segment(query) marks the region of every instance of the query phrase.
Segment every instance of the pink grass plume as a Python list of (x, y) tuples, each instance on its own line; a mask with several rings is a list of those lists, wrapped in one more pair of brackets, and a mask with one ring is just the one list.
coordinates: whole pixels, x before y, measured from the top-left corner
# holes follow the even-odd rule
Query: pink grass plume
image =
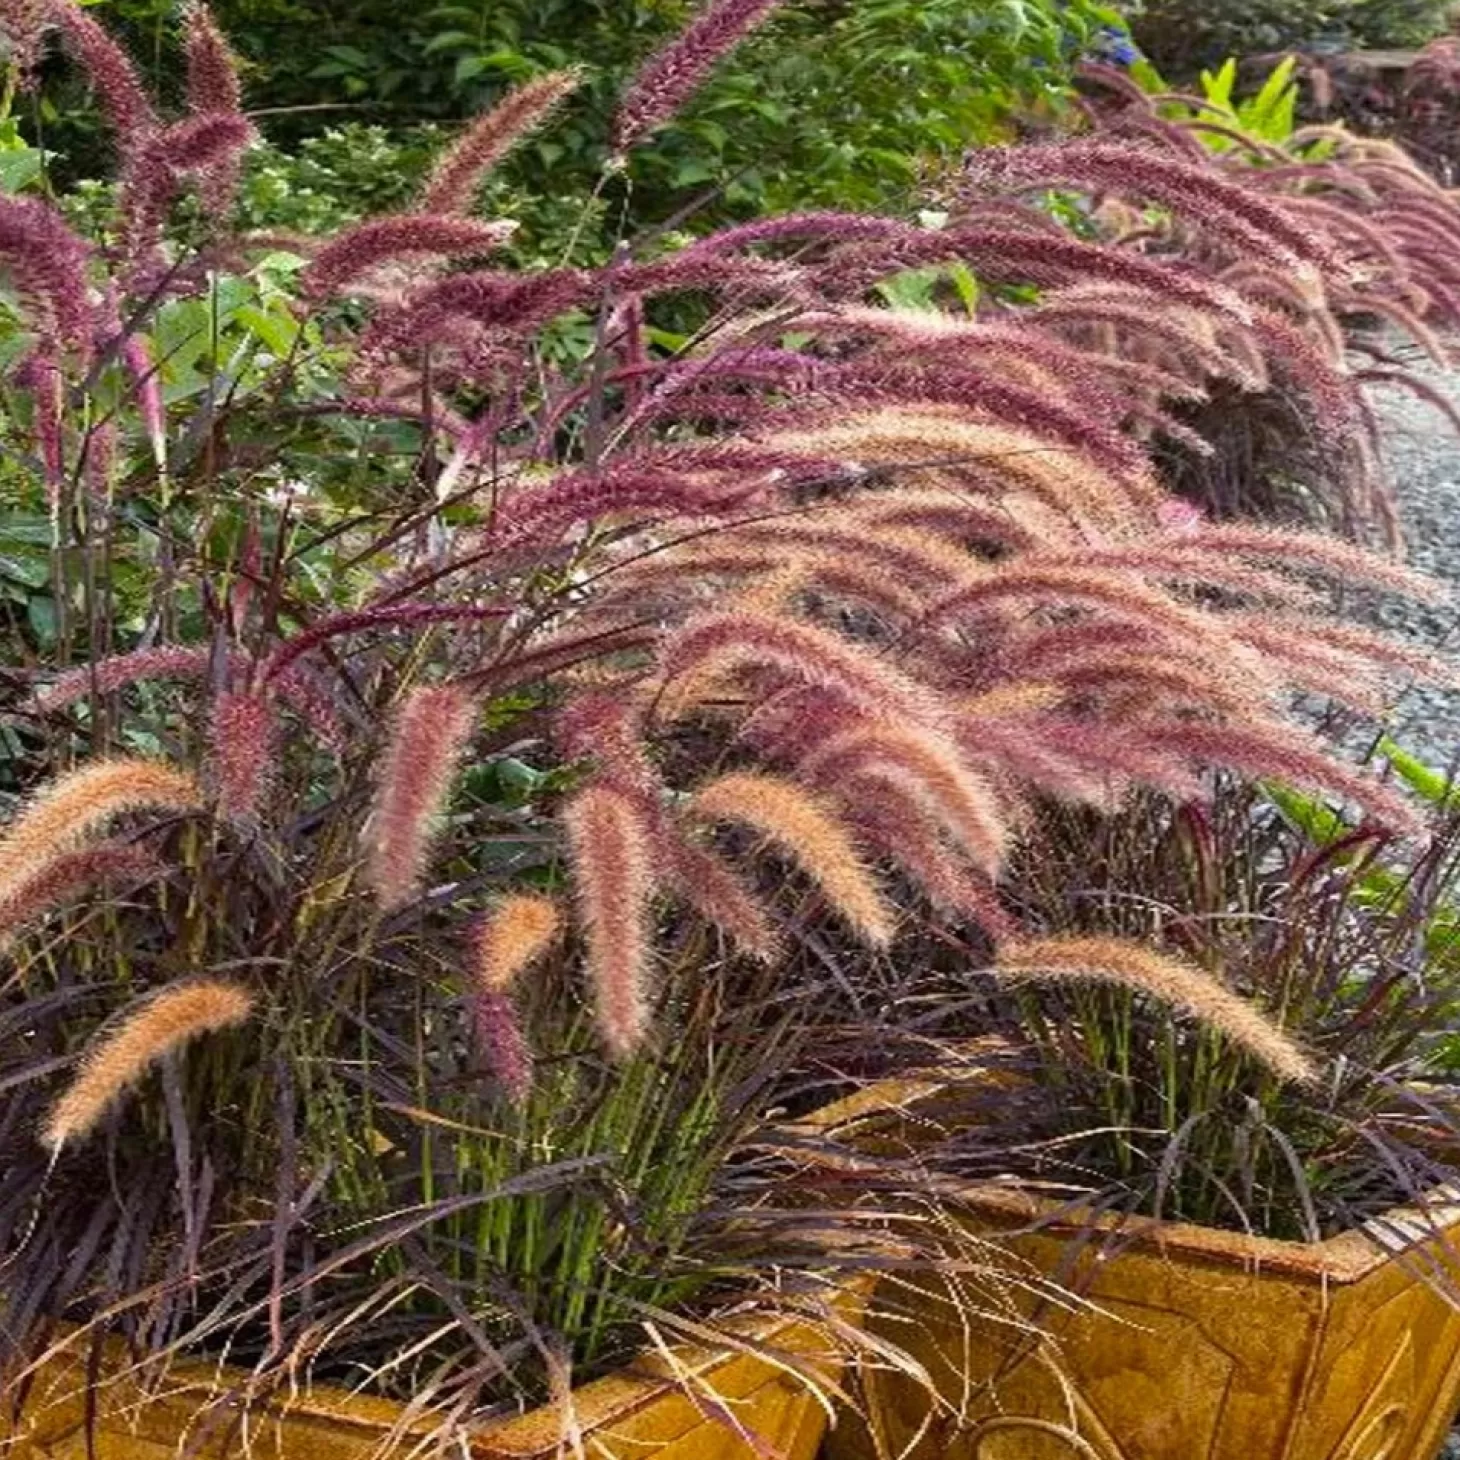
[(578, 85), (582, 74), (574, 68), (540, 75), (514, 88), (472, 124), (435, 167), (418, 199), (415, 211), (420, 214), (447, 215), (468, 213), (484, 178), (511, 149), (546, 120)]
[(713, 68), (778, 8), (781, 0), (709, 0), (679, 35), (644, 63), (625, 93), (613, 123), (611, 142), (616, 157), (621, 158), (648, 134), (671, 119), (708, 76)]
[(468, 745), (476, 720), (476, 701), (458, 685), (422, 686), (409, 691), (397, 709), (382, 761), (374, 806), (367, 832), (367, 880), (385, 911), (397, 908), (414, 896), (425, 874), (436, 833), (457, 766)]
[(626, 1059), (642, 1044), (649, 1022), (649, 972), (651, 961), (651, 898), (655, 883), (652, 826), (637, 796), (608, 783), (592, 783), (576, 793), (563, 814), (580, 922), (586, 943), (586, 967), (594, 992), (597, 1020), (603, 1042), (613, 1058)]

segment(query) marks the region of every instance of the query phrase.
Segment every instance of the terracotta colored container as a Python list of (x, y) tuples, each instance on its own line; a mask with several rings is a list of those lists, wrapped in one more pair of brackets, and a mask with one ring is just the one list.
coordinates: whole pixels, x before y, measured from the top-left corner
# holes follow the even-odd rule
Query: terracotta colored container
[[(920, 1281), (911, 1324), (899, 1323), (887, 1333), (923, 1363), (955, 1415), (931, 1415), (927, 1393), (882, 1370), (858, 1376), (867, 1424), (848, 1414), (827, 1439), (825, 1460), (1159, 1460), (1433, 1460), (1460, 1406), (1460, 1205), (1423, 1213), (1396, 1210), (1382, 1220), (1327, 1241), (1305, 1245), (1157, 1221), (1115, 1223), (992, 1186), (967, 1195), (967, 1219), (1042, 1274), (1057, 1278), (1085, 1300), (1074, 1307), (1020, 1300), (1043, 1333), (1037, 1338), (994, 1323), (972, 1328), (955, 1312), (939, 1280)], [(906, 1081), (871, 1090), (828, 1113), (828, 1121), (863, 1146), (917, 1145), (909, 1112), (938, 1092), (936, 1081)], [(1040, 1217), (1053, 1223), (1036, 1234), (1023, 1229)]]
[[(183, 1454), (205, 1460), (236, 1456), (257, 1460), (363, 1460), (428, 1453), (415, 1448), (429, 1428), (397, 1404), (319, 1386), (251, 1413), (248, 1430), (210, 1439), (198, 1447), (198, 1415), (230, 1387), (228, 1371), (197, 1363), (175, 1365), (161, 1388), (142, 1388), (126, 1371), (121, 1353), (112, 1351), (103, 1363), (92, 1448), (88, 1448), (85, 1363), (81, 1354), (51, 1362), (34, 1378), (17, 1424), (0, 1405), (0, 1452), (9, 1460), (175, 1460)], [(588, 1460), (750, 1460), (773, 1453), (791, 1460), (813, 1460), (827, 1425), (827, 1410), (806, 1384), (769, 1359), (734, 1348), (675, 1347), (672, 1359), (644, 1356), (620, 1372), (575, 1390), (575, 1416)], [(542, 1410), (472, 1433), (467, 1450), (451, 1449), (457, 1460), (542, 1460), (575, 1454), (557, 1411)], [(738, 1330), (747, 1342), (789, 1354), (834, 1382), (839, 1368), (826, 1338), (810, 1320), (747, 1320)], [(849, 1293), (846, 1317), (860, 1307), (860, 1299)]]

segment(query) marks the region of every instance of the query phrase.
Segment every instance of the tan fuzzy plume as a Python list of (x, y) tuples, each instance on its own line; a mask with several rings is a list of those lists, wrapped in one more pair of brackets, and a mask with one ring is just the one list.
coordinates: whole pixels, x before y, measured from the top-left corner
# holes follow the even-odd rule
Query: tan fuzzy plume
[(768, 774), (730, 773), (710, 782), (695, 793), (687, 808), (690, 814), (708, 821), (734, 821), (756, 829), (793, 858), (816, 881), (833, 907), (867, 944), (883, 948), (893, 940), (895, 925), (893, 916), (843, 825), (808, 793), (789, 781)]
[(156, 761), (129, 758), (92, 762), (64, 775), (42, 790), (10, 825), (0, 843), (0, 898), (6, 898), (35, 876), (47, 862), (83, 842), (90, 833), (117, 814), (144, 809), (183, 811), (201, 807), (203, 797), (193, 776)]
[(501, 992), (509, 989), (523, 972), (545, 954), (557, 938), (561, 927), (559, 908), (550, 898), (532, 894), (514, 894), (503, 899), (483, 922), (475, 941), (474, 973), (480, 988)]
[(86, 1052), (79, 1072), (48, 1114), (41, 1133), (42, 1143), (55, 1153), (89, 1135), (113, 1103), (159, 1060), (198, 1036), (240, 1024), (252, 1013), (253, 997), (236, 985), (211, 979), (176, 984), (140, 1001), (111, 1028), (98, 1034)]
[(648, 974), (651, 958), (650, 901), (654, 888), (651, 826), (635, 798), (607, 784), (592, 784), (579, 791), (563, 812), (580, 920), (586, 937), (588, 973), (595, 992), (597, 1016), (604, 1043), (615, 1058), (627, 1058), (641, 1043), (649, 1023)]
[(419, 687), (409, 692), (398, 709), (383, 760), (375, 802), (367, 834), (368, 849), (367, 878), (383, 909), (392, 910), (409, 900), (419, 886), (427, 867), (438, 820), (445, 804), (458, 763), (466, 749), (476, 721), (476, 701), (462, 689), (453, 685)]
[(421, 193), (416, 211), (433, 214), (468, 213), (475, 193), (485, 176), (520, 140), (541, 125), (581, 81), (580, 72), (570, 69), (541, 75), (513, 89), (488, 112), (479, 117), (436, 166)]
[(1015, 942), (1002, 945), (994, 964), (1000, 976), (1015, 980), (1095, 982), (1109, 984), (1154, 997), (1222, 1034), (1282, 1079), (1296, 1084), (1313, 1084), (1318, 1075), (1311, 1061), (1285, 1033), (1248, 1001), (1230, 992), (1217, 979), (1186, 962), (1119, 939), (1070, 937)]

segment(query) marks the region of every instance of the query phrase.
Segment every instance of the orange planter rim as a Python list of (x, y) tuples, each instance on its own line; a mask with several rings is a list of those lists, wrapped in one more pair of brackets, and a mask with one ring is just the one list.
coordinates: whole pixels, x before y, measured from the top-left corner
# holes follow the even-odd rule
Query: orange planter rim
[[(987, 1180), (960, 1184), (953, 1193), (959, 1202), (1003, 1228), (1037, 1226), (1041, 1232), (1070, 1237), (1100, 1233), (1120, 1238), (1120, 1248), (1150, 1251), (1220, 1267), (1271, 1271), (1319, 1286), (1355, 1284), (1380, 1267), (1436, 1240), (1460, 1256), (1460, 1188), (1438, 1186), (1422, 1204), (1400, 1205), (1346, 1232), (1315, 1242), (1292, 1241), (1145, 1216), (1101, 1211), (1083, 1197), (1056, 1199), (1041, 1195), (1030, 1185)], [(918, 1105), (946, 1089), (953, 1070), (965, 1081), (977, 1066), (962, 1064), (881, 1081), (826, 1107), (792, 1128), (823, 1136), (892, 1115), (916, 1114)]]
[[(619, 1369), (571, 1390), (572, 1422), (584, 1435), (617, 1429), (671, 1394), (713, 1394), (715, 1375), (748, 1357), (769, 1365), (799, 1357), (834, 1383), (834, 1363), (818, 1349), (823, 1327), (815, 1314), (750, 1312), (727, 1314), (720, 1326), (737, 1341), (717, 1344), (689, 1340), (670, 1342), (667, 1356), (644, 1348)], [(430, 1415), (405, 1419), (408, 1407), (400, 1401), (310, 1381), (285, 1394), (265, 1397), (250, 1409), (257, 1423), (316, 1424), (366, 1437), (420, 1439), (437, 1428)], [(531, 1411), (484, 1422), (467, 1434), (468, 1452), (485, 1460), (525, 1459), (555, 1453), (566, 1436), (566, 1407), (550, 1402)], [(184, 1358), (168, 1365), (156, 1394), (172, 1408), (196, 1397), (197, 1413), (235, 1387), (246, 1372), (199, 1358)], [(57, 1366), (83, 1361), (88, 1329), (80, 1326), (56, 1342), (33, 1370), (40, 1382), (60, 1383)], [(855, 1318), (871, 1289), (871, 1279), (860, 1274), (839, 1279), (828, 1300), (844, 1319)], [(106, 1339), (103, 1367), (108, 1382), (127, 1385), (133, 1365), (124, 1340)]]

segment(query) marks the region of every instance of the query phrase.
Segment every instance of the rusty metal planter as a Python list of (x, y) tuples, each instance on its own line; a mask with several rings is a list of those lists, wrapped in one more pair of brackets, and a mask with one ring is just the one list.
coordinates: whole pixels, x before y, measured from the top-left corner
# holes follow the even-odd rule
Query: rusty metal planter
[[(991, 1460), (1433, 1460), (1460, 1402), (1460, 1207), (1392, 1212), (1380, 1221), (1320, 1243), (1284, 1242), (1174, 1223), (1090, 1216), (994, 1185), (966, 1193), (965, 1218), (1043, 1274), (1056, 1276), (1085, 1300), (1077, 1306), (1028, 1303), (1041, 1337), (993, 1324), (971, 1327), (934, 1278), (920, 1280), (912, 1321), (887, 1332), (927, 1368), (957, 1417), (931, 1415), (927, 1394), (896, 1375), (870, 1370), (860, 1380), (867, 1422), (848, 1415), (827, 1440), (826, 1459)], [(914, 1080), (867, 1091), (828, 1116), (855, 1142), (917, 1141), (905, 1115), (937, 1092), (936, 1082)]]
[[(207, 1363), (175, 1364), (161, 1384), (144, 1385), (128, 1373), (120, 1347), (109, 1348), (92, 1394), (96, 1410), (88, 1425), (85, 1350), (75, 1352), (47, 1362), (29, 1385), (18, 1420), (10, 1412), (11, 1394), (0, 1408), (0, 1452), (10, 1460), (174, 1460), (185, 1454), (205, 1460), (237, 1455), (259, 1460), (352, 1460), (431, 1453), (419, 1447), (431, 1427), (392, 1402), (320, 1386), (252, 1408), (247, 1425), (216, 1426), (208, 1438), (198, 1419), (236, 1384), (238, 1376)], [(588, 1460), (742, 1460), (773, 1452), (792, 1460), (813, 1460), (826, 1427), (826, 1410), (807, 1384), (786, 1368), (745, 1348), (679, 1346), (669, 1358), (645, 1354), (621, 1371), (574, 1391), (574, 1413)], [(558, 1411), (546, 1409), (474, 1430), (464, 1447), (450, 1447), (457, 1460), (537, 1460), (574, 1454)], [(811, 1320), (747, 1318), (737, 1332), (751, 1345), (789, 1354), (832, 1381), (840, 1368), (825, 1334)], [(854, 1288), (846, 1296), (844, 1317), (854, 1317), (862, 1301)]]

